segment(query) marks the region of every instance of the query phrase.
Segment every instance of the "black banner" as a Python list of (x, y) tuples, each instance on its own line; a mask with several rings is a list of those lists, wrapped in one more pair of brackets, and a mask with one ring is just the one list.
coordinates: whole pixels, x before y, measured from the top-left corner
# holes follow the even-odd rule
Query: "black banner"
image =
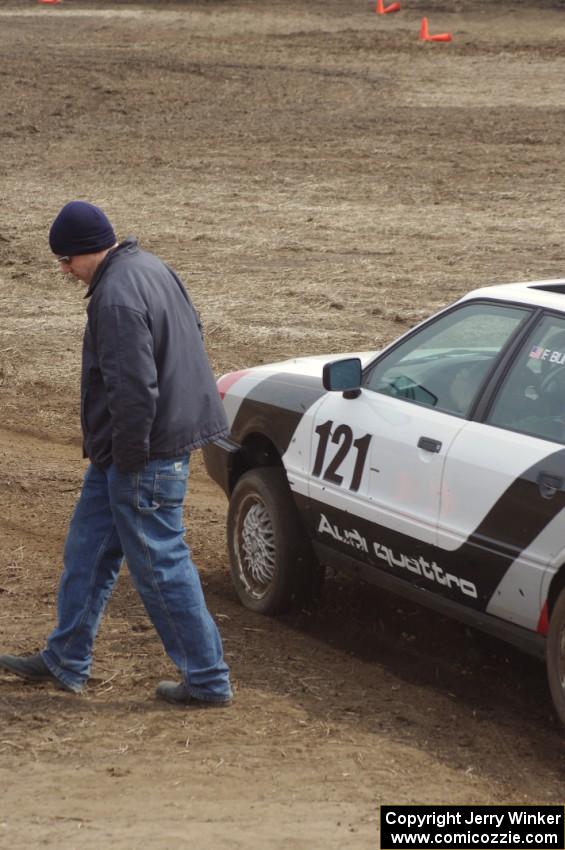
[(564, 806), (515, 805), (507, 806), (422, 806), (380, 806), (381, 818), (381, 850), (412, 848), (452, 848), (456, 850), (489, 850), (493, 848), (537, 848), (541, 850), (565, 850)]

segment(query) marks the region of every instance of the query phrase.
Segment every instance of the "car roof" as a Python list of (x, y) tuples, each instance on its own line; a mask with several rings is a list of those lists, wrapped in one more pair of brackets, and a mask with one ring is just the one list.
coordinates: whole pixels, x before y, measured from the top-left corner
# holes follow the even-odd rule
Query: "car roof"
[(565, 278), (558, 278), (546, 280), (529, 281), (498, 285), (486, 286), (472, 291), (463, 296), (459, 301), (481, 298), (493, 299), (525, 304), (555, 310), (565, 311)]

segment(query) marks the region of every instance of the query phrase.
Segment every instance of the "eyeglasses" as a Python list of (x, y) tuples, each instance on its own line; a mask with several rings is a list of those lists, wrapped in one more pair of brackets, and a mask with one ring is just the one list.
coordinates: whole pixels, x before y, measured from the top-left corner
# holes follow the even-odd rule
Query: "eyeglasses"
[(70, 256), (57, 256), (56, 260), (60, 263), (62, 263), (67, 264), (71, 262), (72, 257)]

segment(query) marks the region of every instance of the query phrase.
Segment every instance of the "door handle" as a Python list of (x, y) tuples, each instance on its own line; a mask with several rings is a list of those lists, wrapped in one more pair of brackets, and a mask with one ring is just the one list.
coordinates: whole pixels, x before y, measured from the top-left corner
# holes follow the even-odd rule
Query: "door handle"
[(538, 476), (537, 481), (539, 492), (543, 499), (551, 499), (563, 488), (563, 478), (542, 472)]
[(433, 453), (437, 453), (441, 450), (442, 446), (442, 442), (431, 438), (422, 436), (418, 441), (417, 447), (429, 452)]

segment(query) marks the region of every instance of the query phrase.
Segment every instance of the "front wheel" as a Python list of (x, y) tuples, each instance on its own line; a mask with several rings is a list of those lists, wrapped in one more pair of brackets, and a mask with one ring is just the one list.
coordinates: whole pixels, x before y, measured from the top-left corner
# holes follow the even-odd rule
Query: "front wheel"
[(276, 467), (263, 467), (247, 472), (239, 480), (231, 496), (228, 513), (227, 526), (232, 581), (243, 605), (256, 612), (271, 615), (284, 611), (294, 602), (306, 602), (319, 591), (322, 576), (293, 500), (284, 470)]
[(546, 650), (546, 663), (549, 685), (554, 705), (561, 722), (565, 725), (565, 588), (558, 597), (551, 615)]

